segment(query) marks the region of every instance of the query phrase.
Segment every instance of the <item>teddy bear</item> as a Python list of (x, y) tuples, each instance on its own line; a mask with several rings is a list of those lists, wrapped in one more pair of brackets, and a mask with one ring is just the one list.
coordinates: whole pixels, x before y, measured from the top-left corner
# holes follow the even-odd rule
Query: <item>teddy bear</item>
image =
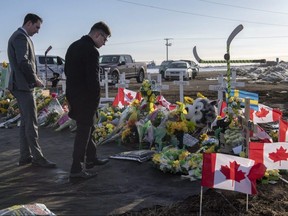
[(206, 98), (196, 98), (198, 99), (194, 100), (193, 104), (189, 104), (185, 106), (187, 107), (185, 108), (187, 111), (186, 119), (191, 121), (195, 122), (197, 127), (199, 128), (203, 128), (207, 126), (210, 126), (212, 122), (216, 119), (217, 115), (216, 109), (215, 106), (217, 102), (218, 101), (211, 101)]

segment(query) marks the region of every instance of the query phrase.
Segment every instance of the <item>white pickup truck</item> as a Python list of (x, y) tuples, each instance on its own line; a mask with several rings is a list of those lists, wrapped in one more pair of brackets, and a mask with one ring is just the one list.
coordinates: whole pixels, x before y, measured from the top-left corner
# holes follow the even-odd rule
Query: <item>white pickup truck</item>
[(36, 55), (37, 71), (38, 76), (43, 80), (50, 82), (52, 82), (52, 86), (56, 87), (55, 84), (56, 86), (58, 82), (61, 77), (63, 78), (62, 73), (64, 76), (64, 68), (65, 60), (62, 58), (58, 56), (46, 55), (48, 56), (42, 55)]

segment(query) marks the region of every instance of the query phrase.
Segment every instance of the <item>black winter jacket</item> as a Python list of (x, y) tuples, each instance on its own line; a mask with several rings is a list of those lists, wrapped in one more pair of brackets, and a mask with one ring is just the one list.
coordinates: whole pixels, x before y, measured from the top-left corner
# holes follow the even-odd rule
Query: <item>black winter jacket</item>
[(99, 67), (99, 53), (95, 45), (93, 40), (87, 34), (80, 39), (71, 44), (68, 49), (65, 58), (66, 91), (66, 97), (69, 103), (69, 117), (75, 120), (84, 124), (93, 125), (93, 117), (98, 107), (100, 99)]

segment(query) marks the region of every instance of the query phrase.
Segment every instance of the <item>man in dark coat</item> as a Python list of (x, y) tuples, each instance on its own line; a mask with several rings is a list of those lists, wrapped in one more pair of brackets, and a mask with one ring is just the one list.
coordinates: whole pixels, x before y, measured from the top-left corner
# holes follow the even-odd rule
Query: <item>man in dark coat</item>
[[(68, 49), (65, 58), (66, 89), (66, 95), (69, 105), (69, 117), (75, 120), (77, 125), (76, 135), (75, 137), (73, 155), (73, 161), (70, 172), (70, 178), (89, 178), (95, 176), (97, 173), (87, 172), (86, 169), (92, 168), (96, 165), (102, 165), (108, 162), (108, 159), (99, 159), (96, 155), (96, 146), (92, 139), (92, 133), (94, 129), (93, 121), (100, 101), (99, 65), (99, 55), (98, 48), (104, 45), (107, 40), (107, 38), (111, 36), (111, 32), (108, 26), (103, 22), (99, 22), (93, 25), (89, 33), (71, 44)], [(84, 162), (84, 169), (83, 169), (80, 162)]]

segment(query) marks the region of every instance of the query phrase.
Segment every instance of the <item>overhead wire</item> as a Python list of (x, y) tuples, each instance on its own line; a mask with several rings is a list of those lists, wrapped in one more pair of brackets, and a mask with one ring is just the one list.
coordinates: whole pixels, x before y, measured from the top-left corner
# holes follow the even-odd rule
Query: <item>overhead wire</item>
[(244, 22), (248, 23), (265, 25), (280, 26), (288, 26), (287, 24), (278, 24), (272, 23), (258, 22), (246, 20), (234, 19), (221, 17), (209, 15), (205, 15), (197, 13), (195, 13), (184, 11), (172, 9), (165, 8), (157, 6), (150, 5), (139, 3), (129, 1), (125, 0), (117, 0), (117, 1), (129, 4), (137, 5), (139, 6), (151, 8), (159, 10), (161, 10), (178, 13), (185, 14), (189, 14), (189, 15), (205, 17), (210, 18), (225, 20), (230, 21)]
[(276, 14), (288, 15), (288, 13), (286, 12), (273, 11), (260, 9), (253, 8), (241, 6), (222, 3), (206, 0), (197, 0), (200, 1), (205, 2), (207, 3), (220, 5), (229, 7), (238, 8), (250, 10), (262, 12), (264, 12)]

